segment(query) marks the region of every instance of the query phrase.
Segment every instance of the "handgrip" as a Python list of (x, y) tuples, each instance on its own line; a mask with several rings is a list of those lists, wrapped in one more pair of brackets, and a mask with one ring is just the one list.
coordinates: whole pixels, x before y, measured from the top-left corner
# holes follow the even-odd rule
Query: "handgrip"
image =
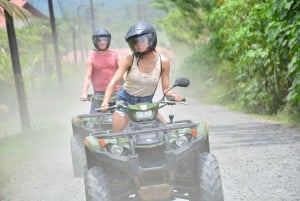
[[(175, 98), (172, 96), (166, 96), (166, 99), (169, 101), (171, 101), (175, 102)], [(179, 102), (184, 102), (187, 100), (185, 98), (181, 98), (183, 99)]]

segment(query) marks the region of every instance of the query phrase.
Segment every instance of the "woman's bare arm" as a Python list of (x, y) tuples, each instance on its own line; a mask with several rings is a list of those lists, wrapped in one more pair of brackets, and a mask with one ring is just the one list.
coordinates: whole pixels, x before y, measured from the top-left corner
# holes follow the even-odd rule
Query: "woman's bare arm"
[[(105, 93), (104, 98), (102, 103), (101, 108), (106, 108), (108, 107), (108, 103), (110, 99), (110, 98), (114, 91), (115, 85), (122, 80), (125, 73), (126, 73), (128, 69), (131, 65), (132, 61), (132, 55), (129, 55), (124, 58), (120, 58), (118, 62), (118, 66), (119, 66), (113, 77), (107, 87)], [(104, 110), (105, 112), (105, 109)]]

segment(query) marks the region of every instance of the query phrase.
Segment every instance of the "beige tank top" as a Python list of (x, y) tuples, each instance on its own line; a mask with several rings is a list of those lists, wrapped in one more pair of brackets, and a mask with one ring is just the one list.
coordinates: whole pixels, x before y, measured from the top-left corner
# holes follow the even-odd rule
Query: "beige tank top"
[(123, 86), (126, 92), (133, 96), (142, 97), (149, 96), (154, 94), (160, 78), (161, 70), (161, 58), (159, 54), (159, 59), (158, 59), (155, 67), (151, 73), (144, 73), (139, 70), (137, 64), (137, 59), (134, 55), (133, 62), (133, 63), (129, 72), (128, 73), (126, 80)]

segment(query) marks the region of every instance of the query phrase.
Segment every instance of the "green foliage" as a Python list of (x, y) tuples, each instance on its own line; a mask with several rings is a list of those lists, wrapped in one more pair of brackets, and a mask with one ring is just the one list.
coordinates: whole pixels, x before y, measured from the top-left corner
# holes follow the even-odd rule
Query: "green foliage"
[[(223, 102), (236, 102), (250, 112), (272, 114), (276, 113), (286, 107), (292, 108), (300, 114), (300, 43), (300, 1), (294, 0), (242, 0), (188, 1), (190, 2), (173, 0), (166, 1), (156, 0), (153, 4), (167, 13), (167, 17), (158, 21), (167, 29), (168, 36), (177, 42), (185, 43), (189, 46), (195, 48), (193, 53), (184, 61), (185, 68), (181, 71), (194, 79), (203, 80), (202, 87), (197, 85), (197, 90), (201, 92), (208, 87), (216, 89), (217, 93), (212, 93)], [(203, 46), (203, 35), (208, 35), (202, 31), (207, 29), (201, 22), (205, 19), (210, 32), (210, 38), (208, 47)], [(208, 65), (202, 63), (209, 58), (208, 54), (215, 60)], [(192, 18), (196, 19), (198, 26), (194, 26)]]
[(294, 1), (288, 0), (282, 1), (276, 0), (272, 11), (273, 21), (267, 28), (269, 47), (273, 49), (278, 55), (277, 62), (286, 68), (286, 79), (291, 81), (291, 84), (289, 84), (289, 92), (287, 96), (287, 101), (291, 104), (295, 106), (300, 105), (300, 31), (300, 12), (299, 14), (300, 6), (300, 2), (295, 0)]
[(209, 50), (212, 48), (208, 45), (202, 45), (193, 51), (188, 55), (186, 57), (183, 62), (182, 67), (180, 70), (180, 74), (182, 74), (189, 77), (193, 90), (191, 92), (193, 95), (196, 90), (198, 92), (197, 93), (201, 98), (205, 98), (206, 95), (216, 83), (218, 80), (214, 79), (214, 75), (218, 69), (216, 68), (219, 64), (215, 53)]
[(9, 55), (5, 50), (4, 48), (0, 48), (0, 82), (4, 82), (6, 81), (11, 84), (12, 84), (14, 79), (13, 80), (12, 72), (11, 67), (10, 69), (11, 63), (10, 57)]
[(0, 100), (0, 105), (3, 104), (9, 104), (7, 103), (13, 104), (12, 101), (9, 101), (9, 95), (11, 92), (14, 85), (14, 79), (12, 70), (11, 65), (11, 60), (10, 56), (6, 51), (4, 48), (0, 48), (0, 89), (1, 93)]
[[(40, 21), (34, 20), (34, 26), (15, 27), (21, 69), (25, 89), (28, 97), (38, 89), (47, 84), (50, 80), (54, 78), (55, 65), (54, 54), (51, 35), (51, 31), (49, 27), (47, 27), (48, 21)], [(11, 100), (16, 100), (16, 93), (13, 70), (7, 34), (5, 29), (0, 29), (0, 43), (1, 45), (0, 52), (0, 105), (5, 104), (9, 108), (11, 112), (15, 110), (17, 103)], [(47, 49), (43, 50), (43, 45), (47, 45)], [(60, 43), (62, 51), (64, 42)], [(47, 57), (47, 63), (46, 65), (44, 58)], [(68, 39), (64, 40), (68, 42)]]
[(170, 0), (166, 1), (158, 0), (154, 0), (152, 5), (156, 8), (164, 10), (168, 15), (164, 18), (158, 19), (157, 24), (164, 30), (165, 30), (172, 43), (178, 44), (181, 43), (185, 43), (194, 47), (197, 43), (197, 38), (198, 40), (200, 34), (203, 30), (205, 21), (203, 15), (203, 10), (201, 9), (201, 5), (199, 0), (182, 1), (178, 0)]
[(299, 31), (300, 15), (298, 11), (300, 10), (300, 5), (299, 1), (293, 0), (269, 0), (265, 1), (255, 0), (250, 0), (246, 1), (240, 0), (228, 0), (219, 7), (216, 7), (209, 15), (208, 24), (212, 32), (212, 37), (211, 42), (218, 51), (221, 59), (233, 62), (238, 69), (235, 73), (234, 77), (238, 82), (237, 88), (242, 94), (239, 99), (244, 107), (252, 112), (265, 113), (275, 113), (287, 104), (293, 105), (295, 109), (299, 109), (299, 100), (300, 96), (299, 85), (299, 74), (300, 70), (299, 59)]

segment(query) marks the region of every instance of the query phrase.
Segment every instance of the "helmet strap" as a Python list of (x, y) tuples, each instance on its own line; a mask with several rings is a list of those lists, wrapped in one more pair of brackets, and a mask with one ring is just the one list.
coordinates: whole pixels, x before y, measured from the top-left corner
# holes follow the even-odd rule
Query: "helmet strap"
[(134, 54), (137, 58), (137, 67), (138, 65), (138, 64), (141, 58), (149, 53), (150, 52), (155, 51), (157, 50), (150, 50), (150, 49), (142, 53), (136, 52)]

